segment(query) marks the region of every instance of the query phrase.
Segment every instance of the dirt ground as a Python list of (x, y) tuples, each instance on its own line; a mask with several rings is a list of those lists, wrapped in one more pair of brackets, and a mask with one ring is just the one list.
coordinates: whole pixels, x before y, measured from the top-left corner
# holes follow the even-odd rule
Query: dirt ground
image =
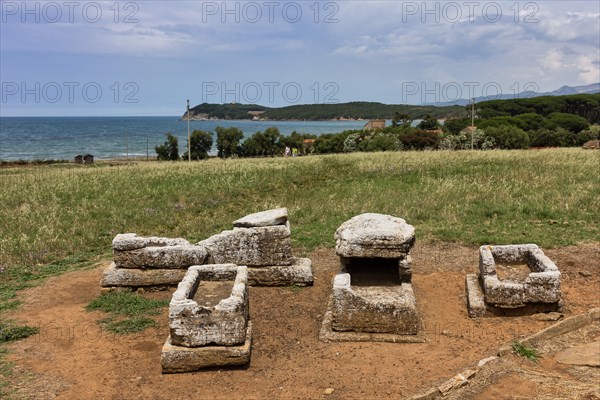
[(448, 396), (448, 400), (474, 399), (479, 400), (493, 399), (498, 400), (521, 399), (540, 399), (556, 400), (567, 399), (600, 400), (600, 368), (582, 365), (570, 365), (557, 362), (558, 355), (563, 350), (584, 344), (590, 344), (598, 349), (600, 337), (600, 320), (584, 327), (543, 342), (537, 346), (540, 357), (536, 363), (513, 354), (501, 358), (490, 364), (489, 368), (485, 368), (466, 386)]
[[(466, 366), (472, 366), (485, 357), (495, 354), (500, 346), (516, 338), (527, 336), (552, 324), (534, 316), (470, 319), (467, 314), (464, 283), (465, 273), (476, 273), (478, 263), (478, 249), (449, 243), (417, 244), (413, 250), (413, 284), (418, 306), (424, 321), (427, 342), (414, 344), (384, 343), (325, 343), (317, 340), (331, 287), (331, 279), (340, 266), (333, 249), (323, 249), (310, 254), (316, 283), (310, 288), (250, 288), (250, 312), (254, 327), (251, 365), (246, 369), (211, 370), (193, 373), (161, 375), (160, 350), (168, 334), (167, 309), (157, 318), (160, 328), (123, 336), (115, 335), (102, 331), (96, 321), (104, 316), (99, 312), (86, 312), (84, 308), (100, 292), (99, 281), (104, 265), (92, 270), (69, 273), (49, 280), (42, 286), (21, 292), (23, 306), (9, 317), (41, 329), (39, 334), (10, 345), (10, 360), (16, 362), (12, 380), (15, 397), (42, 399), (226, 399), (247, 398), (319, 399), (405, 398), (430, 385), (444, 381)], [(545, 251), (562, 272), (562, 287), (565, 317), (578, 314), (600, 305), (600, 245), (590, 244)], [(509, 393), (517, 394), (527, 379), (517, 374), (509, 383)], [(155, 298), (170, 298), (170, 290), (146, 294)], [(323, 394), (328, 387), (334, 389), (332, 395)]]

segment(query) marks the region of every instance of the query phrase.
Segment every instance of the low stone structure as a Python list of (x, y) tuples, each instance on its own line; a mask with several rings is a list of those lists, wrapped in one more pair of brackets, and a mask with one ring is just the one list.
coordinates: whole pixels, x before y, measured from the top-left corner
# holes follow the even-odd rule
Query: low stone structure
[(169, 307), (169, 321), (170, 335), (162, 349), (161, 360), (162, 369), (165, 373), (193, 371), (209, 367), (236, 366), (249, 364), (251, 351), (251, 327), (249, 319), (248, 294), (248, 272), (246, 267), (232, 264), (208, 265), (190, 267), (172, 297)]
[[(553, 311), (560, 308), (561, 293), (560, 288), (560, 273), (555, 263), (550, 260), (536, 244), (524, 244), (523, 245), (481, 246), (479, 250), (479, 275), (468, 274), (466, 278), (466, 287), (469, 313), (471, 317), (483, 316), (489, 311), (497, 311), (497, 309), (522, 309), (527, 306), (534, 306), (536, 312), (543, 311)], [(498, 274), (499, 264), (510, 266), (519, 265), (526, 266), (528, 272), (524, 278), (514, 277), (499, 278)]]
[(341, 271), (334, 277), (332, 294), (321, 332), (321, 339), (328, 341), (376, 341), (409, 342), (421, 341), (421, 321), (416, 305), (416, 301), (411, 283), (412, 271), (412, 261), (409, 254), (415, 240), (414, 228), (402, 219), (387, 215), (368, 213), (353, 217), (341, 225), (335, 233), (336, 245), (336, 254), (340, 257)]
[(104, 272), (100, 285), (106, 288), (123, 287), (130, 288), (172, 286), (177, 285), (191, 265), (224, 264), (229, 263), (248, 267), (249, 281), (251, 285), (275, 286), (288, 285), (308, 286), (314, 283), (310, 259), (293, 257), (291, 249), (291, 234), (286, 207), (248, 215), (233, 222), (233, 230), (226, 230), (194, 245), (182, 238), (175, 239), (156, 237), (142, 237), (132, 233), (117, 235), (113, 241), (114, 262)]

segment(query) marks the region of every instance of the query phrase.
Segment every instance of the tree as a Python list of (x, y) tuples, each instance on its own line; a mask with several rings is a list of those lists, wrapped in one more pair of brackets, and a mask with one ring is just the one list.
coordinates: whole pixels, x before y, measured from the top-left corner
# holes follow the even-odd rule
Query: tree
[(522, 114), (515, 117), (523, 122), (522, 129), (526, 131), (531, 131), (541, 129), (547, 126), (547, 120), (541, 115), (533, 113), (525, 113), (527, 114)]
[(549, 116), (548, 120), (551, 125), (561, 127), (570, 131), (575, 134), (579, 132), (588, 128), (590, 124), (586, 119), (580, 116), (575, 115), (566, 113), (553, 113)]
[(486, 135), (493, 138), (497, 147), (503, 149), (526, 149), (529, 145), (529, 137), (526, 132), (516, 126), (508, 125), (501, 125), (503, 126), (486, 128), (485, 131)]
[(449, 133), (455, 135), (459, 135), (460, 131), (467, 127), (471, 125), (471, 119), (467, 118), (453, 118), (447, 119), (444, 123), (444, 129)]
[(437, 119), (428, 113), (418, 125), (417, 128), (418, 128), (422, 130), (434, 130), (439, 128), (439, 123)]
[(167, 133), (166, 136), (167, 140), (161, 145), (155, 146), (155, 151), (157, 154), (157, 160), (179, 160), (178, 145), (178, 139), (172, 133)]
[(273, 156), (281, 153), (283, 146), (281, 142), (281, 136), (279, 130), (275, 127), (270, 127), (263, 132), (259, 131), (244, 141), (242, 146), (244, 155), (247, 156)]
[[(208, 159), (208, 152), (212, 148), (213, 140), (211, 133), (199, 130), (193, 130), (190, 140), (191, 155), (191, 159), (195, 160)], [(183, 158), (188, 160), (188, 155), (187, 150), (184, 154)]]
[(400, 126), (411, 125), (413, 120), (410, 116), (410, 115), (396, 111), (392, 120), (392, 125), (393, 127)]
[(225, 128), (218, 126), (215, 130), (217, 133), (217, 144), (218, 156), (222, 158), (227, 158), (241, 153), (241, 149), (240, 142), (244, 135), (242, 131), (235, 127)]

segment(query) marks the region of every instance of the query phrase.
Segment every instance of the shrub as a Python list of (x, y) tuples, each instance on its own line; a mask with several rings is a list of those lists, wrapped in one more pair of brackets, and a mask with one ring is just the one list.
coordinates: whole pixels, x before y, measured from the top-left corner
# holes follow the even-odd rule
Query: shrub
[(507, 149), (523, 149), (529, 147), (529, 138), (526, 132), (519, 128), (509, 125), (504, 125), (502, 126), (485, 129), (486, 135), (494, 139), (496, 148)]
[(349, 152), (353, 152), (358, 151), (360, 142), (362, 142), (364, 136), (359, 133), (352, 133), (345, 138), (343, 145), (343, 151), (347, 153)]
[(495, 144), (495, 139), (485, 134), (485, 130), (477, 129), (471, 134), (471, 132), (463, 132), (456, 135), (448, 135), (442, 138), (439, 145), (439, 148), (445, 150), (468, 150), (472, 148), (479, 150), (486, 150), (494, 148)]
[(423, 150), (429, 148), (437, 148), (440, 141), (440, 138), (438, 134), (434, 132), (429, 132), (421, 130), (413, 130), (412, 132), (404, 135), (400, 137), (403, 147), (406, 148), (416, 150)]
[(402, 147), (402, 142), (395, 136), (391, 134), (376, 133), (364, 139), (357, 147), (361, 151), (369, 152), (384, 151), (399, 151)]
[(600, 126), (596, 125), (592, 125), (594, 126), (591, 126), (587, 129), (580, 132), (576, 135), (575, 142), (576, 145), (580, 146), (587, 142), (588, 141), (593, 140), (600, 139)]
[(342, 153), (344, 150), (344, 142), (349, 135), (353, 133), (353, 131), (343, 131), (345, 132), (334, 134), (325, 134), (320, 136), (315, 139), (314, 148), (314, 152), (317, 154), (321, 154)]
[(178, 139), (172, 133), (167, 133), (166, 136), (167, 140), (161, 145), (155, 146), (155, 151), (157, 154), (157, 160), (179, 160), (178, 145)]
[(569, 131), (560, 127), (553, 129), (541, 129), (529, 133), (530, 137), (530, 145), (534, 147), (564, 147), (574, 145), (574, 135)]
[(241, 149), (240, 142), (243, 138), (244, 135), (241, 129), (235, 127), (225, 128), (219, 126), (215, 128), (217, 135), (217, 145), (218, 157), (223, 158), (227, 158), (241, 153)]
[[(213, 141), (212, 134), (204, 131), (198, 130), (194, 130), (191, 135), (190, 138), (191, 160), (195, 160), (208, 159), (208, 151), (210, 151), (212, 147)], [(187, 150), (183, 156), (184, 159), (188, 159), (188, 155)]]

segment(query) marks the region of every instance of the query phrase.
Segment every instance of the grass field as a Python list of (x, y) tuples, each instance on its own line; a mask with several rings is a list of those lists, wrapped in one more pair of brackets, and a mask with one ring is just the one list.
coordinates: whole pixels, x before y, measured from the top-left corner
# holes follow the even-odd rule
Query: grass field
[(232, 221), (248, 213), (283, 206), (289, 209), (294, 247), (299, 254), (320, 247), (334, 247), (334, 230), (346, 219), (363, 212), (387, 213), (402, 217), (415, 226), (418, 240), (443, 240), (469, 244), (534, 242), (546, 248), (596, 240), (600, 237), (598, 224), (600, 189), (598, 182), (599, 152), (576, 149), (550, 149), (541, 151), (433, 152), (365, 153), (282, 159), (211, 160), (191, 163), (139, 163), (123, 165), (98, 164), (94, 166), (54, 165), (0, 169), (0, 269), (0, 309), (15, 308), (15, 291), (31, 285), (49, 275), (88, 265), (94, 260), (110, 255), (112, 238), (118, 233), (135, 232), (139, 234), (184, 238), (197, 241), (231, 227)]

